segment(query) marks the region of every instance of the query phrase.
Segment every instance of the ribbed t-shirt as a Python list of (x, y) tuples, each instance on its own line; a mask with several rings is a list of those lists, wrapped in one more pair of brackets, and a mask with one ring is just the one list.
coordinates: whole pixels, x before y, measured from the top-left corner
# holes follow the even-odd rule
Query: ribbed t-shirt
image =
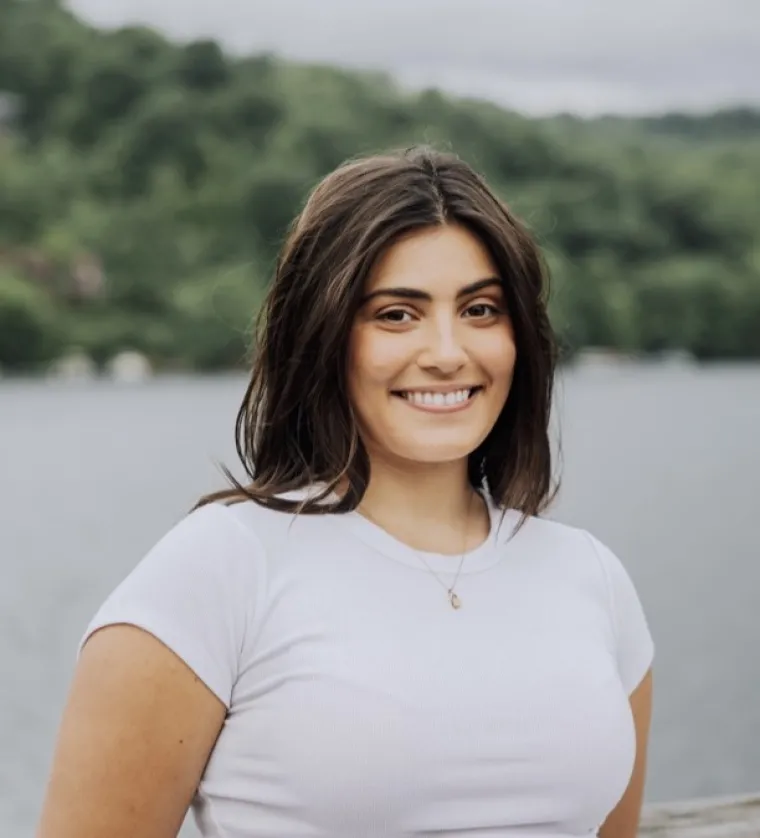
[(626, 790), (635, 760), (635, 731), (628, 697), (653, 663), (653, 642), (637, 592), (619, 559), (588, 532), (534, 516), (516, 531), (519, 513), (491, 508), (491, 533), (484, 543), (465, 556), (456, 589), (463, 606), (455, 611), (422, 559), (448, 584), (460, 563), (460, 557), (416, 552), (358, 513), (295, 516), (247, 502), (229, 506), (214, 504), (196, 510), (168, 531), (102, 605), (83, 637), (108, 624), (128, 623), (150, 632), (178, 655), (229, 709), (192, 806), (203, 838), (364, 838), (431, 835), (476, 838), (566, 838), (593, 835)]

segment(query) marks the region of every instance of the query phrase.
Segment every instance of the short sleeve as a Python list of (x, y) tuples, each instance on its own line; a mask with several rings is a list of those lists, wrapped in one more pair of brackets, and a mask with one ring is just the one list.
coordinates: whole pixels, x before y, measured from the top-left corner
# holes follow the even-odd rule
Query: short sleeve
[(116, 624), (130, 624), (149, 632), (180, 657), (229, 709), (246, 633), (257, 594), (257, 576), (261, 547), (254, 536), (244, 528), (225, 505), (211, 504), (193, 511), (171, 529), (144, 557), (103, 603), (88, 626), (79, 646), (80, 652), (88, 637), (99, 628)]
[(616, 641), (618, 672), (626, 693), (630, 695), (640, 683), (652, 664), (654, 657), (654, 643), (640, 598), (630, 577), (620, 559), (605, 545), (593, 536), (589, 535), (605, 574)]

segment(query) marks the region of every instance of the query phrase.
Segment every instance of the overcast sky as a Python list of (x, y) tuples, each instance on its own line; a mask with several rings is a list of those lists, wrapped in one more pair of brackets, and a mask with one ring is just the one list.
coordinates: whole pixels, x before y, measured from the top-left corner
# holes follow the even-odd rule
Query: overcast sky
[(760, 0), (510, 0), (229, 0), (71, 0), (70, 6), (91, 22), (108, 26), (132, 22), (148, 23), (177, 38), (215, 36), (236, 52), (269, 50), (288, 57), (387, 70), (411, 86), (435, 85), (456, 92), (489, 98), (531, 114), (570, 111), (584, 114), (654, 112), (669, 109), (698, 110), (739, 103), (760, 103)]

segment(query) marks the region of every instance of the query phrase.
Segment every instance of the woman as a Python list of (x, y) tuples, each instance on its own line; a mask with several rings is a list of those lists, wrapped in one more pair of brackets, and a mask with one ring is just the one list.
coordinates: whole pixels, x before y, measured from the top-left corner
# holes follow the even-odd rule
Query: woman
[(62, 726), (39, 833), (40, 838), (168, 838), (176, 834), (191, 803), (203, 836), (226, 838), (443, 835), (555, 838), (599, 834), (607, 838), (634, 838), (641, 804), (651, 703), (652, 641), (634, 587), (618, 559), (589, 533), (540, 518), (551, 496), (549, 421), (555, 354), (539, 253), (524, 229), (474, 172), (457, 158), (422, 150), (352, 161), (327, 177), (313, 192), (285, 244), (264, 310), (250, 386), (238, 417), (239, 450), (251, 482), (207, 498), (159, 542), (102, 606), (86, 633)]

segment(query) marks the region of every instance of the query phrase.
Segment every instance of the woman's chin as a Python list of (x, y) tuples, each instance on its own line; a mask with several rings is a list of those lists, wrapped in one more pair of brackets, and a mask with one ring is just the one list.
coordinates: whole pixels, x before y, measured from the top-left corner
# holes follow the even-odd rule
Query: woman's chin
[(420, 430), (415, 428), (413, 432), (402, 434), (398, 427), (391, 429), (384, 429), (382, 445), (377, 443), (380, 435), (377, 431), (365, 440), (371, 461), (383, 462), (400, 468), (442, 466), (457, 463), (466, 462), (469, 457), (482, 443), (487, 436), (487, 428), (478, 429), (479, 433), (472, 429), (469, 433), (454, 429)]
[(438, 465), (442, 466), (466, 461), (472, 452), (478, 446), (474, 445), (471, 447), (462, 445), (461, 441), (454, 444), (432, 444), (428, 441), (415, 446), (405, 446), (404, 450), (395, 452), (397, 457), (409, 463), (427, 467)]

